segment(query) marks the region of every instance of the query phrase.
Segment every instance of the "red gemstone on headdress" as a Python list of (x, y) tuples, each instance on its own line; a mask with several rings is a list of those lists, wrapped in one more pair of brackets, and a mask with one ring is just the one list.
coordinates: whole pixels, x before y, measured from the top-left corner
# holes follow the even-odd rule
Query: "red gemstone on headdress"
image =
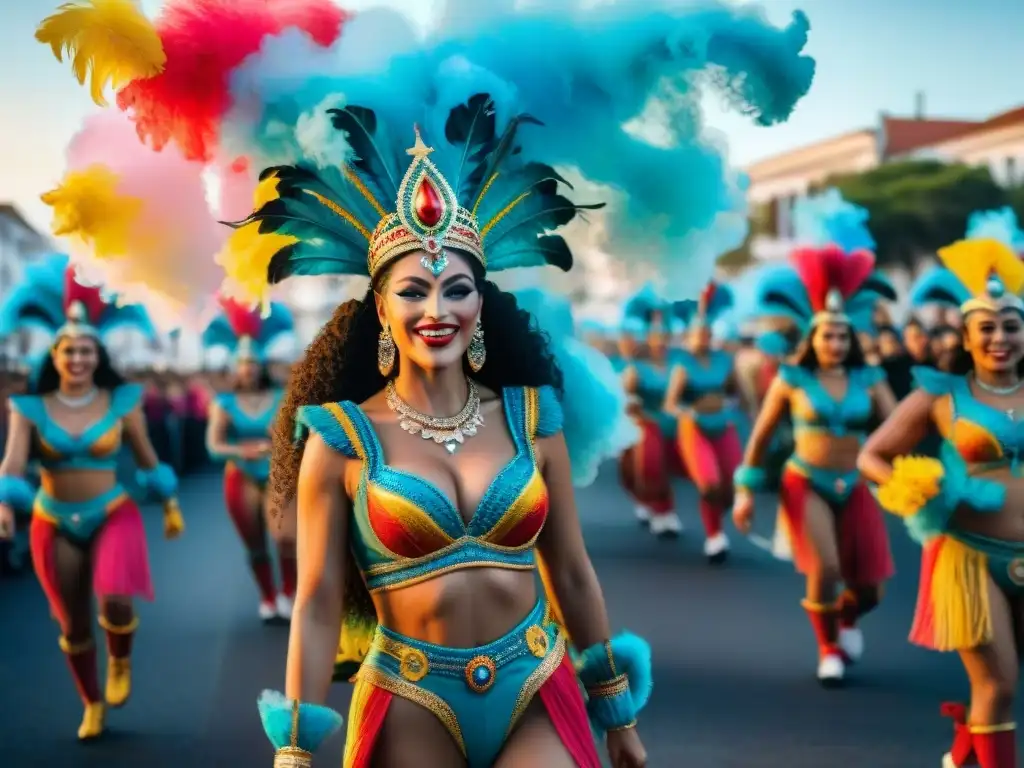
[(429, 179), (424, 178), (420, 182), (416, 190), (413, 202), (417, 218), (425, 227), (434, 227), (440, 222), (444, 212), (444, 205), (440, 195)]

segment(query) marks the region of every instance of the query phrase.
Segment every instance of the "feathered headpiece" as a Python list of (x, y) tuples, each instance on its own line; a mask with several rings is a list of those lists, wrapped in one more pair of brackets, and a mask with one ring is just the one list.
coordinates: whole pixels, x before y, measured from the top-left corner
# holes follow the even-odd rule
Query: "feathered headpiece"
[(726, 313), (734, 307), (734, 295), (732, 290), (725, 285), (712, 281), (705, 286), (698, 300), (686, 300), (674, 302), (672, 306), (672, 314), (686, 326), (711, 326)]
[(652, 283), (646, 283), (635, 293), (626, 300), (623, 309), (623, 326), (629, 326), (635, 329), (641, 329), (645, 332), (653, 328), (668, 330), (672, 316), (672, 305), (660, 296)]
[(794, 208), (797, 241), (802, 244), (790, 256), (791, 271), (781, 271), (768, 275), (758, 286), (758, 302), (766, 314), (777, 314), (790, 317), (806, 331), (821, 322), (839, 322), (852, 325), (858, 331), (871, 329), (871, 312), (879, 299), (896, 300), (896, 290), (883, 275), (875, 270), (875, 256), (869, 249), (875, 242), (866, 228), (867, 211), (844, 200), (835, 189), (821, 195), (799, 201)]
[(220, 297), (222, 312), (211, 321), (202, 334), (202, 344), (206, 349), (226, 348), (236, 360), (253, 360), (263, 363), (267, 358), (267, 352), (272, 343), (285, 334), (293, 333), (294, 327), (293, 317), (287, 307), (276, 302), (272, 302), (261, 310), (240, 303), (228, 297)]
[(947, 268), (940, 266), (935, 266), (919, 276), (911, 287), (907, 297), (912, 306), (918, 307), (935, 304), (953, 308), (959, 308), (966, 302), (971, 299), (971, 294), (957, 276)]
[(144, 308), (138, 305), (120, 305), (110, 300), (99, 287), (86, 285), (77, 279), (74, 268), (65, 254), (55, 254), (27, 266), (22, 283), (13, 290), (0, 308), (0, 339), (24, 327), (39, 328), (52, 336), (55, 341), (61, 338), (87, 336), (102, 340), (113, 330), (128, 327), (135, 328), (152, 341), (156, 340), (157, 334)]
[(973, 238), (969, 237), (937, 251), (944, 266), (959, 283), (962, 289), (954, 296), (961, 299), (960, 310), (964, 316), (971, 312), (981, 310), (992, 312), (1015, 311), (1024, 314), (1024, 304), (1019, 295), (1024, 287), (1024, 263), (1008, 244), (986, 237)]

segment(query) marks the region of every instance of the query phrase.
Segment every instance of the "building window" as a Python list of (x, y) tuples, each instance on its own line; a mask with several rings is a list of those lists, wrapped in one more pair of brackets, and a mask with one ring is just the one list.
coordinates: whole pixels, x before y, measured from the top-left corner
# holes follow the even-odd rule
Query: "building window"
[(1006, 181), (1008, 186), (1014, 186), (1018, 183), (1017, 158), (1015, 157), (1007, 157), (1005, 161), (1005, 171)]

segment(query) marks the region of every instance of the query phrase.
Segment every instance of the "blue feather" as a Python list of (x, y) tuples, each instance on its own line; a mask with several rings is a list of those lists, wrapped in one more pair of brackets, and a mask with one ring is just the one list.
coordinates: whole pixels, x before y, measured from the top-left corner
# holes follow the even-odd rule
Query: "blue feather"
[(672, 308), (671, 304), (664, 299), (655, 288), (654, 283), (648, 282), (642, 286), (639, 290), (627, 299), (623, 309), (624, 317), (641, 320), (645, 325), (649, 325), (656, 314), (668, 315)]
[(1019, 226), (1016, 214), (1012, 208), (1006, 207), (995, 210), (973, 212), (969, 218), (965, 237), (969, 239), (982, 238), (994, 239), (1010, 247), (1019, 254), (1024, 253), (1024, 233)]
[[(281, 337), (294, 331), (294, 319), (290, 310), (283, 303), (271, 302), (267, 311), (261, 318), (258, 337), (251, 339), (252, 346), (250, 351), (258, 360), (265, 360), (269, 349), (273, 342)], [(237, 352), (240, 340), (225, 314), (219, 314), (212, 319), (201, 335), (201, 343), (205, 349), (223, 348), (233, 355)]]
[(607, 357), (574, 337), (574, 324), (570, 301), (537, 288), (514, 291), (520, 307), (530, 312), (535, 327), (548, 335), (553, 356), (563, 375), (564, 394), (561, 400), (563, 415), (563, 432), (570, 457), (574, 485), (583, 487), (591, 484), (596, 478), (600, 465), (609, 458), (615, 458), (639, 439), (638, 429), (626, 413), (627, 398), (620, 377)]
[(911, 288), (908, 297), (912, 306), (922, 306), (930, 304), (939, 304), (952, 307), (958, 307), (963, 303), (971, 298), (970, 293), (956, 275), (944, 267), (936, 266), (919, 276)]
[(795, 238), (802, 245), (820, 247), (835, 245), (847, 252), (863, 249), (873, 251), (876, 243), (867, 226), (869, 215), (866, 209), (846, 201), (837, 189), (831, 188), (821, 194), (798, 200), (793, 211)]
[[(292, 737), (293, 702), (277, 691), (264, 690), (258, 699), (258, 708), (265, 733), (276, 750), (291, 745)], [(297, 736), (297, 746), (311, 754), (316, 752), (325, 740), (341, 727), (343, 719), (337, 712), (325, 706), (303, 703), (299, 706), (299, 724)]]
[(649, 700), (653, 688), (652, 657), (650, 645), (643, 638), (625, 630), (611, 639), (612, 653), (619, 671), (628, 675), (633, 702), (638, 713), (645, 707)]
[[(575, 168), (585, 180), (615, 192), (616, 206), (601, 213), (607, 251), (641, 263), (660, 278), (673, 299), (686, 298), (711, 275), (718, 255), (740, 245), (747, 233), (744, 177), (729, 170), (721, 151), (701, 135), (702, 84), (723, 90), (726, 103), (761, 125), (785, 121), (812, 82), (815, 62), (804, 54), (809, 25), (801, 12), (782, 30), (769, 25), (760, 10), (723, 6), (666, 8), (662, 0), (632, 0), (580, 11), (559, 4), (514, 13), (503, 0), (479, 0), (472, 9), (478, 25), (444, 25), (424, 40), (405, 18), (379, 9), (356, 15), (335, 47), (326, 52), (294, 30), (264, 41), (260, 51), (233, 72), (231, 87), (238, 108), (222, 124), (224, 146), (263, 165), (313, 163), (323, 152), (303, 130), (327, 108), (365, 108), (376, 115), (376, 131), (349, 131), (348, 146), (365, 164), (364, 181), (383, 196), (407, 168), (412, 124), (419, 123), (435, 163), (466, 202), (479, 177), (490, 141), (476, 133), (468, 111), (460, 115), (461, 141), (448, 134), (450, 116), (479, 93), (490, 96), (496, 136), (518, 116), (531, 115), (545, 127), (522, 132), (520, 153), (506, 159), (509, 176), (533, 161), (554, 168)], [(565, 249), (550, 240), (535, 246), (525, 233), (551, 235), (543, 219), (522, 208), (529, 221), (505, 223), (527, 243), (497, 242), (489, 260), (494, 268), (551, 263), (550, 254), (564, 260)], [(307, 261), (301, 268), (278, 267), (278, 274), (315, 274), (355, 269), (355, 258), (329, 258), (329, 250), (300, 247), (286, 254)], [(628, 127), (655, 101), (666, 140), (656, 146)], [(512, 200), (514, 190), (494, 186), (494, 201)], [(249, 110), (255, 105), (262, 112), (254, 123)], [(390, 210), (394, 198), (380, 200)]]

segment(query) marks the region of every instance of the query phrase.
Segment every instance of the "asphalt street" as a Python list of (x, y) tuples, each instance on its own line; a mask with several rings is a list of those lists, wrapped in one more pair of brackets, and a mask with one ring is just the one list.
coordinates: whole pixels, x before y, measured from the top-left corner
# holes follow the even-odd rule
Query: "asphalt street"
[[(652, 768), (830, 768), (936, 768), (949, 741), (950, 725), (938, 716), (940, 701), (966, 696), (966, 681), (955, 657), (916, 649), (907, 643), (920, 553), (891, 520), (898, 573), (881, 608), (865, 622), (867, 653), (843, 690), (823, 691), (814, 680), (816, 648), (799, 603), (802, 585), (790, 567), (734, 535), (733, 557), (724, 568), (705, 565), (692, 488), (680, 481), (680, 508), (688, 530), (678, 542), (658, 542), (636, 524), (611, 466), (592, 487), (580, 491), (579, 502), (590, 553), (599, 572), (614, 625), (647, 636), (654, 653), (655, 690), (640, 724)], [(0, 582), (0, 765), (12, 768), (152, 768), (271, 766), (272, 754), (260, 727), (255, 702), (261, 689), (282, 687), (288, 628), (262, 625), (255, 614), (256, 594), (244, 564), (243, 553), (222, 506), (218, 475), (208, 474), (185, 481), (181, 501), (189, 527), (184, 539), (170, 543), (161, 539), (159, 510), (147, 509), (157, 602), (143, 605), (135, 655), (133, 698), (127, 707), (109, 714), (109, 734), (101, 741), (81, 746), (74, 735), (82, 712), (57, 646), (57, 632), (32, 574)], [(320, 753), (317, 766), (339, 766), (344, 735), (337, 735)], [(759, 530), (769, 535), (774, 511), (771, 497), (759, 504)], [(336, 686), (330, 703), (345, 712), (349, 686)]]

